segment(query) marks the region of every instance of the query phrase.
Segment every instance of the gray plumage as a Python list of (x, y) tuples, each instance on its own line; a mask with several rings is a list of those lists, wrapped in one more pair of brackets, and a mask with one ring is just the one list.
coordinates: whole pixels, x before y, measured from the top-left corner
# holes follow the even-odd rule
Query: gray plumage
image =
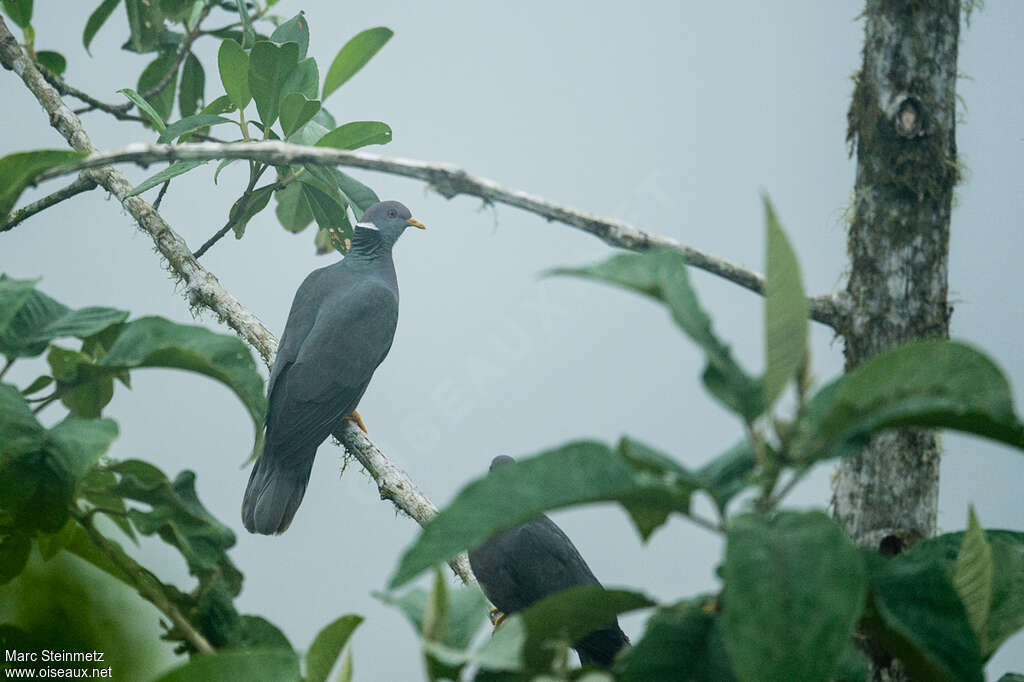
[(294, 298), (268, 384), (268, 408), (264, 449), (253, 468), (243, 500), (242, 519), (247, 531), (269, 535), (286, 531), (304, 495), (317, 449), (344, 416), (354, 412), (374, 373), (390, 349), (397, 325), (399, 294), (391, 248), (408, 225), (422, 226), (400, 202), (384, 201), (369, 207), (356, 225), (350, 250), (341, 262), (313, 271), (300, 286)]
[[(569, 538), (549, 517), (541, 515), (521, 525), (501, 533), (469, 552), (470, 565), (484, 593), (498, 610), (506, 614), (517, 613), (548, 596), (576, 586), (600, 583)], [(616, 620), (590, 633), (573, 645), (582, 663), (609, 667), (618, 652), (629, 642)], [(500, 455), (492, 461), (490, 468), (514, 463), (514, 458)]]

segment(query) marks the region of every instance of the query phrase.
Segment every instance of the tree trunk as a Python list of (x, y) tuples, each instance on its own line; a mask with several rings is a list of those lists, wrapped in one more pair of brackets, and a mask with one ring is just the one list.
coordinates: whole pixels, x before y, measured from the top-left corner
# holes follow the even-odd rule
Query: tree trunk
[[(853, 218), (848, 241), (851, 269), (847, 291), (849, 308), (842, 332), (848, 371), (882, 350), (914, 339), (948, 336), (947, 267), (952, 196), (959, 176), (955, 143), (957, 54), (961, 0), (867, 0), (863, 60), (849, 113), (848, 140), (858, 155)], [(939, 474), (939, 449), (933, 431), (907, 429), (875, 436), (860, 456), (842, 461), (834, 492), (835, 516), (855, 543), (892, 555), (935, 533)], [(876, 652), (874, 662), (874, 680), (906, 679), (901, 671), (884, 652)]]

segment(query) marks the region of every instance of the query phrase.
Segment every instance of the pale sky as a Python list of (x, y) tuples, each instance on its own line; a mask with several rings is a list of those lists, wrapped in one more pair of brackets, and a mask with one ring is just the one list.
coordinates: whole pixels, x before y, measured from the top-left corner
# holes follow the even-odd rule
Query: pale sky
[[(368, 66), (325, 103), (338, 120), (382, 120), (392, 125), (395, 140), (380, 153), (452, 163), (507, 185), (667, 236), (761, 271), (763, 246), (760, 190), (768, 191), (799, 255), (808, 293), (828, 293), (845, 284), (845, 212), (855, 176), (845, 143), (846, 113), (863, 37), (859, 2), (721, 3), (487, 3), (280, 1), (275, 10), (289, 17), (304, 8), (312, 28), (310, 51), (324, 70), (345, 40), (370, 26), (389, 26), (396, 36)], [(397, 339), (359, 407), (374, 440), (440, 506), (497, 454), (528, 455), (582, 436), (613, 440), (628, 432), (696, 467), (739, 439), (742, 427), (699, 386), (702, 357), (661, 310), (644, 299), (592, 283), (537, 277), (547, 267), (603, 260), (612, 250), (593, 237), (508, 207), (484, 208), (472, 197), (446, 201), (415, 181), (354, 171), (382, 197), (402, 200), (429, 229), (407, 233), (395, 250), (402, 305)], [(238, 606), (277, 623), (301, 651), (324, 624), (347, 612), (367, 616), (353, 640), (356, 679), (388, 681), (423, 676), (417, 641), (401, 614), (374, 599), (418, 529), (379, 500), (373, 482), (353, 465), (339, 481), (340, 448), (322, 446), (302, 508), (283, 537), (250, 536), (241, 526), (239, 508), (248, 472), (239, 468), (251, 446), (251, 422), (227, 389), (185, 372), (138, 371), (105, 411), (122, 426), (112, 457), (152, 459), (171, 477), (184, 467), (197, 471), (199, 498), (239, 535), (232, 557), (247, 577)], [(1024, 32), (1024, 3), (993, 2), (975, 16), (961, 43), (959, 91), (966, 104), (956, 142), (967, 172), (953, 217), (950, 268), (952, 333), (993, 355), (1024, 402), (1020, 257), (1024, 250), (1024, 108), (1019, 41)], [(71, 306), (106, 305), (191, 323), (190, 312), (146, 237), (116, 203), (92, 191), (0, 235), (1, 270), (18, 278), (43, 276), (43, 290)], [(722, 547), (716, 536), (676, 518), (643, 546), (620, 508), (602, 505), (553, 514), (606, 585), (638, 587), (666, 602), (712, 590)], [(202, 260), (227, 289), (280, 335), (294, 291), (305, 275), (331, 258), (314, 256), (311, 233), (288, 235), (268, 210), (251, 222), (244, 240), (224, 239)], [(939, 523), (944, 532), (963, 528), (970, 503), (985, 526), (1024, 530), (1022, 454), (972, 437), (945, 436)], [(37, 45), (67, 54), (69, 83), (114, 102), (151, 58), (118, 50), (127, 33), (122, 9), (96, 37), (91, 59), (81, 46), (81, 30), (94, 3), (62, 3), (58, 14), (37, 2)], [(228, 168), (212, 186), (213, 164), (173, 182), (161, 212), (194, 249), (219, 228), (244, 185), (243, 163)], [(761, 298), (700, 272), (693, 279), (720, 332), (750, 369), (761, 369)], [(0, 153), (65, 146), (36, 103), (12, 74), (3, 71)], [(83, 119), (95, 144), (104, 149), (156, 138), (146, 130), (93, 112)], [(823, 326), (813, 325), (814, 371), (822, 382), (842, 370), (842, 347)], [(190, 585), (183, 562), (157, 542), (145, 542), (141, 557), (164, 579)], [(827, 504), (832, 465), (825, 465), (798, 487), (789, 503), (800, 508)], [(989, 679), (1024, 668), (1024, 636), (1017, 634), (988, 665)], [(207, 99), (217, 95), (214, 40), (198, 47), (207, 71)], [(630, 616), (622, 624), (634, 640), (642, 634), (644, 616)], [(11, 380), (30, 382), (39, 367), (16, 364)], [(23, 197), (23, 203), (57, 187), (51, 183)], [(124, 168), (137, 181), (153, 171)]]

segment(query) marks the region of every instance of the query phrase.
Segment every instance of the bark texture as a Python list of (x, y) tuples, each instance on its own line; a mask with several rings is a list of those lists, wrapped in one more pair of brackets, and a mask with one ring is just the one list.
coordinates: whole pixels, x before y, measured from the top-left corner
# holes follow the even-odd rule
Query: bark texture
[[(863, 60), (849, 113), (848, 139), (857, 156), (854, 216), (848, 242), (851, 271), (847, 291), (848, 314), (841, 328), (848, 371), (879, 352), (913, 339), (948, 336), (951, 308), (947, 300), (947, 264), (953, 191), (959, 177), (955, 143), (957, 59), (961, 0), (867, 0)], [(936, 532), (940, 455), (934, 431), (907, 429), (877, 435), (860, 456), (842, 461), (834, 492), (835, 516), (855, 543), (892, 555)], [(874, 656), (874, 680), (905, 680), (899, 665), (883, 654)]]

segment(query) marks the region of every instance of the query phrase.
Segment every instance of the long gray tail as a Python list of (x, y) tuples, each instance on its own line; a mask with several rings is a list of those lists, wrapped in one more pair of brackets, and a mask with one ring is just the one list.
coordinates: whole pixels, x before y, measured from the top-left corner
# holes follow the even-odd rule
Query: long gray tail
[(249, 532), (268, 535), (283, 533), (289, 526), (303, 498), (311, 472), (315, 451), (308, 457), (290, 457), (284, 460), (265, 450), (263, 454), (254, 464), (242, 503), (242, 518), (244, 526)]

